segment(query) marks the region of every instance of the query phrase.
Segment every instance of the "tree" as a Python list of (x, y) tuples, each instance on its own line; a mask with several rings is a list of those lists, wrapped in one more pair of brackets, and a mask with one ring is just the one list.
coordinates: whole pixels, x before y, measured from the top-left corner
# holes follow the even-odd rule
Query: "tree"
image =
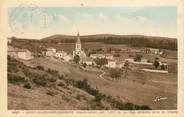
[(114, 57), (120, 57), (120, 55), (121, 54), (118, 53), (114, 54)]
[(95, 50), (99, 52), (102, 51), (104, 50), (101, 48), (98, 48)]
[(110, 74), (111, 77), (115, 79), (120, 79), (121, 77), (121, 70), (119, 69), (111, 69)]
[(13, 36), (12, 35), (11, 39), (14, 40), (17, 38)]
[(96, 51), (95, 50), (91, 50), (87, 52), (87, 56), (90, 57), (91, 54), (96, 54)]
[(163, 63), (161, 66), (161, 70), (165, 70), (165, 65)]
[(85, 69), (87, 65), (88, 64), (84, 63), (82, 65)]
[(134, 61), (140, 62), (142, 58), (142, 55), (138, 54), (137, 53), (134, 59)]
[(157, 68), (158, 70), (159, 65), (160, 67), (159, 58), (156, 57), (154, 63), (153, 64), (156, 70)]
[(113, 48), (109, 48), (105, 51), (107, 51), (107, 53), (111, 53), (112, 49)]
[(95, 58), (95, 63), (101, 67), (102, 66), (108, 63), (108, 60), (105, 58), (100, 58), (102, 59), (98, 58), (96, 60)]
[(95, 100), (94, 98), (95, 101), (100, 103), (103, 97), (102, 95), (98, 94), (95, 96)]
[(80, 57), (77, 55), (75, 55), (74, 58), (74, 62), (78, 64), (80, 60)]

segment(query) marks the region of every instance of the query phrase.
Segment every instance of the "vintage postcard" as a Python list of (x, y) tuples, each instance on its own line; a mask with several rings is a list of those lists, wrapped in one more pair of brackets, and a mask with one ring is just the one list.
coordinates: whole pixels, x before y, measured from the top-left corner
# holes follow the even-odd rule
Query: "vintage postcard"
[(90, 1), (45, 0), (37, 1), (5, 0), (1, 2), (1, 40), (1, 67), (0, 72), (2, 76), (0, 83), (0, 101), (2, 116), (39, 116), (43, 115), (48, 116), (74, 116), (87, 115), (91, 116), (95, 115), (108, 116), (163, 116), (180, 117), (184, 112), (183, 108), (184, 104), (182, 71), (184, 66), (183, 59), (183, 36), (183, 26), (182, 2), (173, 0), (165, 1), (158, 0), (149, 2), (144, 0), (124, 1)]

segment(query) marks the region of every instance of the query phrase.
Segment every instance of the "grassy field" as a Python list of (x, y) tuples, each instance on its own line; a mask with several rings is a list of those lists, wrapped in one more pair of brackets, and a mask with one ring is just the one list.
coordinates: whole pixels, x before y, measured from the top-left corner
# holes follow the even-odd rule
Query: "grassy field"
[[(76, 73), (71, 70), (75, 68), (82, 70), (78, 66), (74, 65), (67, 65), (66, 63), (58, 64), (58, 62), (51, 60), (45, 58), (37, 60), (35, 67), (30, 67), (33, 63), (17, 60), (10, 57), (8, 57), (8, 109), (13, 110), (111, 110), (109, 109), (116, 110), (134, 110), (132, 109), (141, 110), (150, 110), (151, 108), (145, 105), (140, 105), (134, 104), (130, 102), (125, 102), (118, 98), (118, 99), (99, 90), (95, 87), (91, 86), (91, 83), (88, 82), (88, 79), (82, 79), (80, 78), (76, 79), (71, 75), (76, 75), (75, 77), (78, 77)], [(41, 66), (46, 61), (51, 63), (49, 67)], [(61, 69), (63, 67), (66, 65), (72, 68)], [(58, 74), (58, 71), (53, 69), (60, 69)], [(57, 66), (53, 65), (57, 62)], [(69, 73), (74, 72), (74, 74)], [(70, 78), (73, 77), (74, 79)]]
[[(56, 60), (47, 59), (43, 58), (40, 58), (36, 60), (38, 64), (39, 64), (47, 68), (50, 68), (59, 71), (59, 73), (65, 74), (71, 79), (76, 80), (80, 80), (87, 79), (89, 83), (92, 87), (96, 88), (105, 94), (111, 95), (111, 96), (122, 99), (122, 100), (126, 101), (140, 105), (145, 105), (149, 106), (153, 109), (176, 109), (177, 107), (177, 74), (175, 73), (161, 74), (163, 73), (151, 73), (135, 70), (129, 70), (127, 79), (123, 79), (120, 81), (112, 81), (104, 79), (99, 78), (100, 72), (93, 72), (85, 71), (81, 70), (78, 66), (56, 61)], [(165, 97), (169, 98), (167, 100), (163, 100), (158, 102), (154, 102), (154, 98), (158, 96)]]

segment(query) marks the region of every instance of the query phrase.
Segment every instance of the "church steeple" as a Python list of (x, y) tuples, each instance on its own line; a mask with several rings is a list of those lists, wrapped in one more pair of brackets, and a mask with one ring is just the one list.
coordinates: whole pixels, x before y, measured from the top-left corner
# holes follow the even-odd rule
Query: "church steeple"
[(81, 58), (87, 57), (86, 56), (86, 55), (84, 51), (82, 51), (82, 47), (80, 39), (80, 35), (78, 31), (77, 35), (77, 39), (75, 45), (75, 50), (73, 52), (73, 57), (77, 55)]
[(76, 46), (75, 47), (75, 51), (80, 52), (81, 50), (81, 46), (80, 35), (78, 31), (77, 37)]
[(80, 35), (78, 31), (77, 36), (77, 42), (76, 43), (80, 44), (81, 43), (80, 39)]

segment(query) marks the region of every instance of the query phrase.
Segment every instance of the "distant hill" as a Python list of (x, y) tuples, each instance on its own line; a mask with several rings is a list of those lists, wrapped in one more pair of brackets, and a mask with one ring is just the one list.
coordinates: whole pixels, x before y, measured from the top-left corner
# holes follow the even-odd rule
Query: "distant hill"
[[(84, 35), (80, 36), (82, 42), (96, 42), (106, 44), (124, 44), (135, 47), (146, 47), (162, 49), (177, 50), (177, 40), (176, 38), (172, 38), (153, 36), (135, 35), (123, 35), (105, 34), (98, 34), (94, 35)], [(30, 45), (35, 45), (35, 42), (40, 43), (54, 44), (63, 43), (75, 43), (77, 38), (77, 36), (75, 35), (53, 35), (39, 40), (31, 39), (23, 39), (12, 37), (14, 38), (13, 45), (16, 45), (14, 46), (19, 47), (28, 46), (30, 47), (29, 50), (32, 50), (30, 49), (34, 47)]]
[[(175, 38), (162, 37), (154, 36), (135, 35), (122, 35), (104, 34), (97, 34), (95, 35), (84, 35), (80, 36), (82, 42), (99, 42), (107, 44), (126, 44), (131, 46), (142, 47), (149, 47), (163, 49), (177, 50), (177, 39)], [(65, 35), (54, 35), (52, 36), (51, 36), (41, 39), (41, 41), (51, 43), (75, 43), (76, 41), (77, 36)]]
[[(156, 36), (152, 36), (136, 35), (122, 35), (106, 34), (97, 34), (95, 35), (82, 35), (80, 36), (81, 40), (88, 39), (92, 40), (96, 39), (94, 40), (98, 39), (111, 38), (111, 37), (114, 38), (119, 38), (123, 39), (132, 38), (143, 38), (158, 39), (163, 39), (172, 40), (176, 40), (176, 38), (160, 37)], [(76, 39), (77, 36), (75, 35), (76, 36), (70, 35), (54, 35), (41, 39), (43, 41), (59, 41), (68, 39), (73, 40), (71, 39)]]

